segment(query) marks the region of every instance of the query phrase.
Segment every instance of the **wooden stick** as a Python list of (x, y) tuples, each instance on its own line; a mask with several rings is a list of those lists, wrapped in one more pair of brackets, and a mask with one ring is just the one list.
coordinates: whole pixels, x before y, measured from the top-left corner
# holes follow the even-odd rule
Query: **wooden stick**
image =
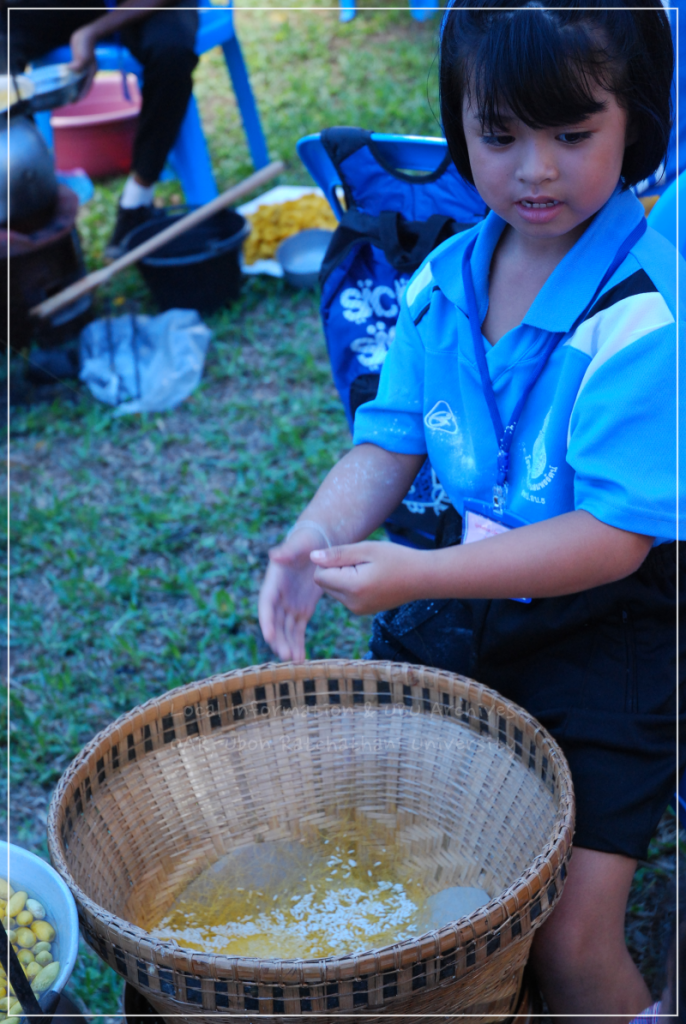
[(30, 315), (41, 318), (46, 318), (110, 279), (123, 269), (135, 263), (193, 227), (266, 183), (283, 171), (285, 165), (280, 161), (274, 161), (207, 203), (183, 217), (164, 230), (148, 239), (107, 266), (91, 273), (30, 309)]

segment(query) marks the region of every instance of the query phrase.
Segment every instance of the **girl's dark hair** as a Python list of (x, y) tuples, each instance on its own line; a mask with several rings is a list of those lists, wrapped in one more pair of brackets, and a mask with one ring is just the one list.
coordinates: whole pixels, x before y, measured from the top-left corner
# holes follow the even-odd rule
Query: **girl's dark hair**
[(594, 84), (611, 91), (628, 113), (633, 142), (626, 148), (622, 171), (624, 187), (635, 184), (657, 170), (666, 152), (671, 128), (670, 93), (673, 70), (673, 45), (668, 18), (660, 0), (640, 0), (645, 10), (616, 10), (623, 0), (604, 0), (616, 9), (609, 9), (599, 0), (545, 0), (545, 6), (538, 0), (457, 0), (444, 15), (440, 52), (440, 113), (449, 149), (458, 171), (473, 185), (462, 116), (465, 94), (472, 101), (486, 129), (501, 127), (501, 112), (509, 112), (533, 129), (577, 124), (602, 108), (592, 95)]

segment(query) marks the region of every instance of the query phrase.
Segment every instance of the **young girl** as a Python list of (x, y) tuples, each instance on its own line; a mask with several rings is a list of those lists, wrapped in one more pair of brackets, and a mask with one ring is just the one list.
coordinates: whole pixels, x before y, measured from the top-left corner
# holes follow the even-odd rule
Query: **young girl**
[[(442, 121), (452, 158), (492, 211), (480, 225), (447, 241), (431, 254), (409, 283), (376, 399), (357, 410), (353, 450), (334, 467), (282, 545), (273, 550), (259, 601), (263, 636), (282, 659), (303, 660), (305, 628), (323, 589), (357, 613), (377, 612), (371, 654), (441, 667), (471, 675), (529, 709), (559, 741), (571, 765), (577, 801), (575, 850), (561, 903), (535, 937), (532, 961), (551, 1012), (574, 1016), (612, 1014), (627, 1021), (652, 1001), (623, 941), (624, 914), (632, 876), (676, 785), (676, 423), (677, 253), (646, 224), (641, 205), (628, 188), (658, 168), (669, 137), (673, 41), (659, 0), (644, 0), (640, 9), (604, 9), (601, 0), (513, 6), (513, 0), (458, 0), (444, 18), (440, 63)], [(424, 551), (364, 540), (400, 502), (427, 454), (462, 521), (462, 544), (448, 523), (441, 550)]]

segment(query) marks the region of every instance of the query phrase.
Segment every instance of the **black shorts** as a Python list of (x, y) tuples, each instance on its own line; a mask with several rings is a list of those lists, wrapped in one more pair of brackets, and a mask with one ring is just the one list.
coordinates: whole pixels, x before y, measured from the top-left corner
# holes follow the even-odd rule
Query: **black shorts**
[(582, 847), (644, 859), (651, 837), (677, 786), (677, 762), (686, 766), (686, 714), (683, 699), (679, 700), (681, 751), (677, 760), (677, 674), (684, 658), (677, 653), (676, 543), (655, 547), (637, 572), (621, 581), (560, 598), (538, 599), (526, 604), (508, 600), (446, 600), (413, 602), (375, 617), (370, 648), (372, 657), (427, 665), (467, 675), (496, 690), (534, 715), (558, 741), (568, 759), (573, 779), (577, 808), (575, 843)]

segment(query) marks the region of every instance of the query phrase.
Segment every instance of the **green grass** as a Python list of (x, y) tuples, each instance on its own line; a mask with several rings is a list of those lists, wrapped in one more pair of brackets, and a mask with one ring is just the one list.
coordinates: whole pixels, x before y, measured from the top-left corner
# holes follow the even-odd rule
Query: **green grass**
[[(268, 659), (256, 618), (256, 599), (269, 548), (280, 537), (349, 440), (340, 404), (333, 388), (314, 294), (292, 292), (279, 281), (249, 279), (239, 304), (209, 320), (214, 332), (202, 384), (190, 400), (171, 413), (118, 419), (79, 387), (54, 389), (52, 401), (12, 409), (12, 839), (46, 857), (45, 824), (50, 793), (70, 760), (95, 733), (132, 706), (187, 681)], [(436, 135), (435, 51), (437, 22), (418, 25), (405, 11), (360, 12), (354, 22), (342, 26), (335, 11), (238, 10), (236, 22), (272, 155), (287, 161), (283, 182), (309, 182), (294, 152), (297, 138), (332, 124), (349, 124), (379, 130)], [(224, 189), (252, 170), (221, 54), (209, 53), (200, 64), (195, 79), (218, 183)], [(646, 909), (655, 908), (674, 870), (674, 826), (666, 818), (648, 861), (637, 875), (628, 927), (635, 957), (657, 976), (658, 968), (646, 956)], [(323, 600), (310, 630), (310, 656), (360, 656), (365, 650), (370, 621), (353, 618), (338, 604)], [(94, 1013), (118, 1014), (121, 980), (83, 946), (71, 986)], [(98, 266), (113, 222), (121, 180), (98, 185), (94, 199), (80, 212), (79, 227), (89, 267)], [(135, 299), (143, 310), (154, 310), (136, 270), (119, 276), (95, 304), (101, 312), (110, 300)], [(165, 182), (158, 191), (166, 201), (180, 201), (179, 183)], [(15, 353), (13, 370), (20, 373), (21, 355)]]
[[(117, 418), (82, 393), (70, 401), (18, 412), (13, 432), (12, 611), (15, 682), (12, 691), (14, 782), (52, 786), (70, 758), (93, 733), (133, 704), (180, 683), (232, 666), (250, 664), (267, 655), (257, 627), (255, 598), (268, 551), (347, 443), (347, 435), (320, 338), (315, 297), (289, 295), (281, 283), (252, 282), (239, 308), (220, 317), (201, 388), (179, 409), (163, 416)], [(325, 606), (312, 633), (312, 649), (319, 657), (334, 653), (345, 640), (344, 614), (338, 605)], [(353, 625), (350, 643), (356, 648), (366, 628)]]

